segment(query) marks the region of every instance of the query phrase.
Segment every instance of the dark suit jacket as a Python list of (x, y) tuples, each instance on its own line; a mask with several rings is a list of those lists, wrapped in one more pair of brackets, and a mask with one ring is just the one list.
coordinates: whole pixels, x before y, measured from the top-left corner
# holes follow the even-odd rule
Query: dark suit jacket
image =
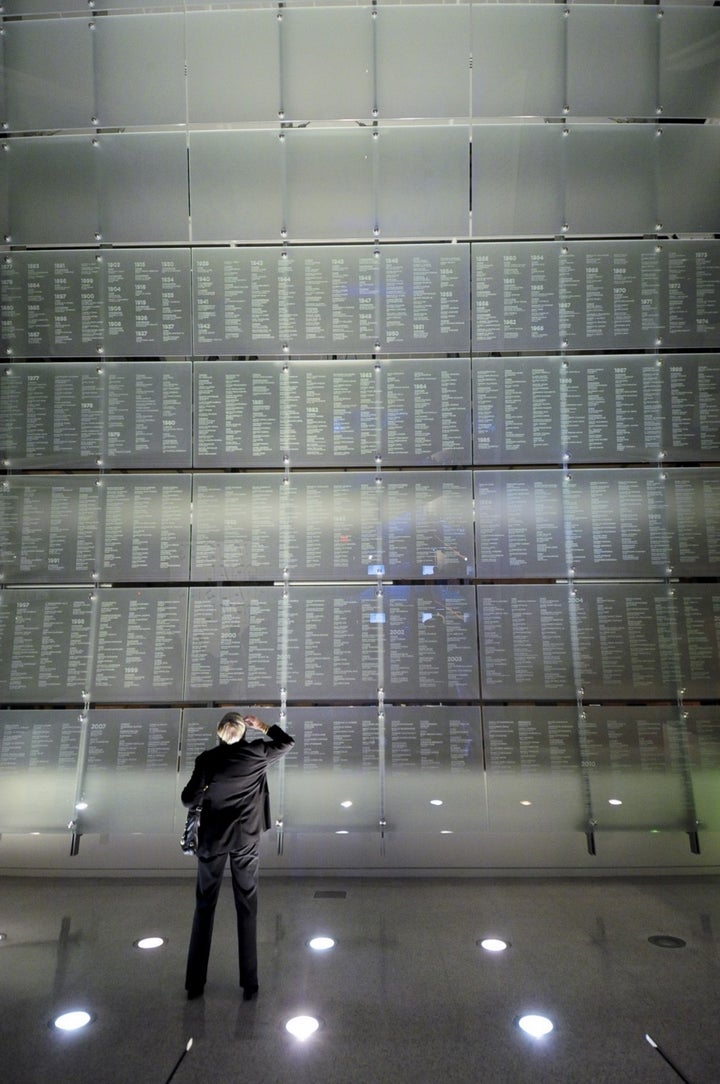
[(271, 827), (269, 793), (266, 775), (267, 766), (287, 753), (295, 740), (276, 725), (269, 728), (268, 737), (231, 744), (222, 743), (197, 757), (192, 775), (180, 797), (186, 808), (202, 801), (199, 835), (198, 857), (209, 857), (235, 850), (258, 841), (261, 833)]

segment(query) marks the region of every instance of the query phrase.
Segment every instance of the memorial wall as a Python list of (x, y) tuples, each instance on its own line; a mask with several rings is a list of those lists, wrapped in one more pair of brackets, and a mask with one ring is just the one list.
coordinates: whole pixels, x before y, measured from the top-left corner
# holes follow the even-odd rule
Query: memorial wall
[(37, 832), (65, 848), (138, 834), (162, 841), (164, 867), (180, 866), (181, 788), (228, 706), (278, 721), (295, 736), (295, 748), (271, 773), (276, 830), (265, 839), (267, 869), (475, 869), (524, 866), (590, 867), (597, 853), (625, 866), (697, 867), (718, 861), (720, 722), (720, 12), (715, 6), (590, 4), (232, 3), (220, 10), (205, 4), (7, 0), (0, 18), (0, 447), (4, 470), (0, 500), (0, 865), (24, 865), (11, 841)]

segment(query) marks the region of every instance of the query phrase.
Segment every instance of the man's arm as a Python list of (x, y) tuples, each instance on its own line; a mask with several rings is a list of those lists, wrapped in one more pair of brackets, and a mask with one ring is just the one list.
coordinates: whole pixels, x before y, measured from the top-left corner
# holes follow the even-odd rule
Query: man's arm
[(195, 759), (194, 769), (190, 779), (181, 793), (181, 801), (186, 808), (198, 804), (205, 789), (205, 777), (204, 764), (202, 763), (203, 753)]
[(267, 760), (272, 761), (286, 754), (294, 743), (294, 739), (276, 724), (268, 725), (256, 716), (247, 715), (243, 718), (247, 726), (261, 731), (269, 740), (264, 744)]

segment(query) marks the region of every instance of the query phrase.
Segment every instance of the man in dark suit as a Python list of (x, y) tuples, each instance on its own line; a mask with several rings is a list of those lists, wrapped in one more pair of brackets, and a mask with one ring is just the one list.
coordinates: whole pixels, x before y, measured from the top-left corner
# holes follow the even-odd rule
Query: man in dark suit
[[(185, 985), (189, 999), (200, 997), (205, 987), (215, 911), (225, 866), (229, 855), (237, 920), (240, 983), (244, 1000), (251, 1000), (258, 992), (256, 927), (260, 833), (270, 828), (270, 804), (266, 773), (268, 764), (282, 757), (292, 746), (294, 740), (277, 725), (269, 726), (255, 716), (229, 712), (221, 720), (217, 729), (220, 744), (197, 757), (191, 778), (182, 792), (181, 799), (186, 807), (202, 802), (199, 831), (196, 903), (188, 955)], [(246, 728), (258, 729), (270, 740), (245, 740)]]

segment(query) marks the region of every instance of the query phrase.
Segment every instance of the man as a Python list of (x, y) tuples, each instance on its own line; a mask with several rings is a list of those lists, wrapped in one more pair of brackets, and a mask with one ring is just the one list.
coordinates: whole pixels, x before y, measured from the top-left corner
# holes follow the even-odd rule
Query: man
[[(181, 799), (186, 808), (202, 802), (197, 855), (198, 865), (195, 911), (188, 954), (185, 986), (189, 1000), (201, 996), (205, 987), (215, 911), (224, 869), (229, 855), (237, 920), (240, 984), (244, 1000), (251, 1000), (258, 992), (256, 927), (260, 834), (270, 827), (269, 791), (266, 776), (267, 766), (287, 753), (294, 740), (277, 725), (269, 726), (255, 716), (231, 711), (224, 715), (217, 727), (219, 745), (197, 757), (191, 778), (182, 792)], [(245, 740), (247, 727), (261, 731), (269, 739)]]

